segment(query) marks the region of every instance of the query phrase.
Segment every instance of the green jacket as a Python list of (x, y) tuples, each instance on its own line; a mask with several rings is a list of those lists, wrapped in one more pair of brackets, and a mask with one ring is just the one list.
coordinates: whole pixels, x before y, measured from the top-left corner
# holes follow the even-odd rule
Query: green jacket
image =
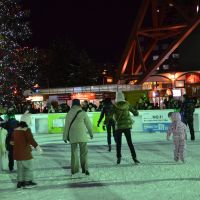
[(116, 129), (128, 129), (132, 128), (132, 125), (134, 121), (133, 122), (132, 117), (130, 113), (130, 111), (133, 115), (137, 116), (138, 114), (137, 110), (136, 110), (126, 101), (121, 101), (114, 104), (114, 117), (116, 124)]

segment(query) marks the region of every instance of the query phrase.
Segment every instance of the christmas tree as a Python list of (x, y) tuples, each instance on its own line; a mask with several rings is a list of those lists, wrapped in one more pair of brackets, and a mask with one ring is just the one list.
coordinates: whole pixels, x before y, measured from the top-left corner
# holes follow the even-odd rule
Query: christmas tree
[(32, 87), (37, 83), (37, 69), (38, 71), (37, 62), (37, 53), (36, 49), (32, 49), (28, 47), (25, 47), (26, 41), (30, 37), (31, 33), (27, 20), (28, 13), (27, 11), (23, 11), (20, 5), (20, 1), (14, 0), (0, 0), (0, 104), (10, 106), (17, 104), (23, 100), (23, 91)]

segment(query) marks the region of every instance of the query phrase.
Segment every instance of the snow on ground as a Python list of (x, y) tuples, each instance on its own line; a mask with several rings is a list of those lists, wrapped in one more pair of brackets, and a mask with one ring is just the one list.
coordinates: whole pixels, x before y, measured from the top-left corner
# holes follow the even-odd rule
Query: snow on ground
[(61, 135), (50, 135), (46, 134), (40, 135), (35, 135), (36, 140), (41, 144), (45, 153), (41, 156), (34, 152), (34, 168), (35, 180), (38, 184), (37, 188), (29, 189), (24, 189), (16, 190), (16, 173), (3, 172), (0, 176), (0, 200), (59, 200), (93, 200), (150, 200), (196, 200), (200, 199), (200, 161), (199, 157), (200, 153), (200, 133), (197, 134), (197, 139), (195, 142), (187, 141), (187, 155), (185, 164), (173, 162), (172, 141), (165, 141), (166, 136), (162, 133), (134, 133), (132, 136), (139, 159), (142, 163), (136, 166), (133, 162), (127, 145), (124, 137), (123, 139), (122, 152), (123, 159), (120, 165), (116, 165), (115, 148), (114, 144), (111, 152), (107, 152), (106, 139), (106, 135), (97, 133), (92, 141), (89, 142), (89, 170), (91, 174), (88, 178), (80, 173), (80, 175), (73, 177), (70, 176), (70, 145), (63, 143)]

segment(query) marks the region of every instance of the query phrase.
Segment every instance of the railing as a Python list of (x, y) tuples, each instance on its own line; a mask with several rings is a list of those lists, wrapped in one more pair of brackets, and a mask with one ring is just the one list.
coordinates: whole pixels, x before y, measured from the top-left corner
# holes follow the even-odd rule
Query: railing
[(94, 92), (108, 92), (125, 91), (142, 90), (142, 86), (140, 85), (135, 85), (117, 84), (113, 84), (111, 85), (102, 85), (90, 86), (74, 87), (58, 88), (40, 89), (40, 94), (58, 94), (75, 93)]

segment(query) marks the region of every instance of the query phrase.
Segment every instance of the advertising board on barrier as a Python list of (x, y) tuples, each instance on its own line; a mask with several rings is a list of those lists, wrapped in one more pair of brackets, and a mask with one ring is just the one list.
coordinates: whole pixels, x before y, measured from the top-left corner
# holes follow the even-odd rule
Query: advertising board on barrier
[(143, 131), (146, 132), (162, 132), (167, 130), (169, 125), (171, 122), (168, 117), (168, 112), (158, 112), (155, 110), (156, 111), (148, 112), (143, 112), (142, 115)]

